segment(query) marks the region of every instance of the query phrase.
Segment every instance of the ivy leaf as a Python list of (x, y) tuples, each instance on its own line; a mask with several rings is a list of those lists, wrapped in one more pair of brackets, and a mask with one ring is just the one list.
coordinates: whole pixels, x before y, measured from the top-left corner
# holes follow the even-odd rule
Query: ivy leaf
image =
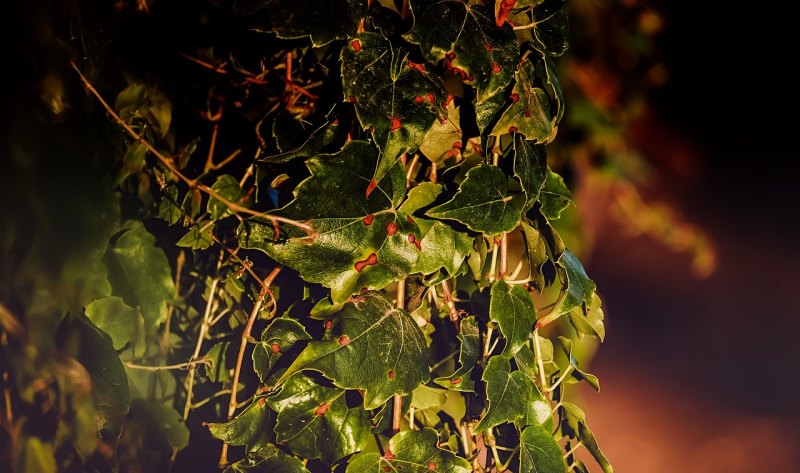
[(335, 40), (343, 40), (356, 33), (360, 21), (367, 13), (367, 0), (245, 0), (237, 4), (237, 9), (246, 15), (253, 17), (257, 23), (264, 23), (262, 30), (275, 33), (279, 38), (290, 39), (310, 37), (314, 47), (321, 47)]
[(156, 216), (168, 222), (168, 224), (173, 225), (180, 219), (183, 214), (180, 204), (178, 202), (178, 190), (176, 186), (171, 185), (166, 188), (159, 204)]
[(519, 473), (564, 473), (566, 470), (566, 465), (560, 448), (548, 430), (541, 426), (536, 425), (532, 425), (525, 428), (520, 437), (520, 460)]
[(101, 439), (113, 444), (119, 437), (127, 414), (131, 405), (130, 389), (124, 367), (114, 349), (111, 337), (99, 329), (84, 315), (76, 316), (69, 314), (59, 325), (57, 338), (62, 351), (67, 355), (77, 359), (85, 368), (91, 380), (92, 388), (91, 392), (95, 411), (95, 422)]
[(130, 343), (130, 347), (134, 355), (143, 355), (145, 350), (145, 342), (144, 319), (138, 310), (124, 303), (121, 297), (113, 296), (108, 296), (90, 302), (85, 309), (86, 316), (93, 324), (109, 335), (112, 341), (114, 350), (121, 350)]
[(563, 10), (564, 0), (546, 0), (532, 10), (533, 22), (533, 47), (543, 54), (551, 56), (560, 56), (566, 51), (569, 45), (568, 40), (568, 26), (567, 15)]
[(595, 336), (602, 342), (605, 336), (604, 317), (604, 313), (602, 307), (602, 302), (599, 296), (593, 291), (590, 301), (586, 302), (585, 314), (582, 307), (577, 307), (568, 312), (570, 322), (578, 333)]
[[(359, 121), (364, 128), (371, 129), (372, 136), (381, 150), (381, 157), (377, 164), (372, 182), (378, 182), (395, 166), (402, 154), (418, 148), (440, 115), (440, 105), (446, 101), (447, 95), (442, 79), (436, 75), (428, 73), (423, 65), (412, 63), (403, 49), (395, 49), (391, 43), (378, 33), (359, 33), (341, 52), (343, 88), (344, 94), (355, 106)], [(367, 188), (367, 195), (371, 192), (373, 185)]]
[(227, 444), (235, 446), (244, 446), (248, 452), (265, 447), (274, 437), (275, 413), (266, 406), (266, 399), (262, 396), (257, 396), (249, 406), (228, 422), (222, 423), (209, 423), (205, 424), (209, 429), (211, 435)]
[(453, 101), (449, 101), (446, 108), (447, 113), (445, 118), (435, 121), (420, 145), (419, 150), (432, 162), (438, 165), (444, 162), (448, 158), (461, 156), (461, 152), (463, 136), (463, 132), (460, 125), (460, 113), (459, 108), (455, 106)]
[(421, 430), (408, 430), (400, 432), (390, 439), (386, 450), (392, 454), (383, 456), (374, 452), (358, 454), (351, 459), (345, 473), (383, 473), (387, 471), (393, 471), (399, 473), (423, 473), (433, 471), (440, 473), (470, 473), (472, 469), (470, 464), (466, 459), (458, 457), (452, 452), (437, 448), (438, 438), (437, 432), (429, 427)]
[(564, 401), (559, 408), (560, 423), (562, 432), (572, 438), (578, 439), (594, 458), (604, 473), (613, 473), (613, 469), (608, 460), (600, 449), (592, 431), (588, 428), (584, 411), (572, 403)]
[(585, 303), (591, 303), (592, 296), (596, 288), (595, 283), (588, 277), (582, 264), (569, 250), (565, 249), (561, 257), (558, 261), (557, 265), (563, 269), (567, 278), (566, 296), (561, 306), (558, 311), (560, 313), (566, 313), (577, 307), (581, 307), (581, 311), (585, 313), (583, 308)]
[(412, 215), (415, 219), (420, 218), (425, 220), (417, 224), (422, 232), (426, 232), (431, 226), (433, 221), (429, 219), (424, 219), (424, 214), (420, 215), (418, 211), (428, 206), (434, 202), (443, 189), (441, 184), (429, 182), (421, 182), (410, 190), (406, 199), (398, 210), (409, 215)]
[(143, 427), (145, 443), (152, 448), (162, 451), (181, 450), (189, 444), (189, 431), (178, 413), (174, 408), (159, 401), (136, 399), (131, 403), (131, 418), (135, 419), (136, 423)]
[[(314, 156), (327, 146), (337, 141), (345, 139), (347, 131), (346, 127), (342, 127), (338, 122), (326, 122), (310, 134), (305, 142), (294, 148), (283, 152), (277, 155), (270, 156), (259, 159), (259, 162), (270, 163), (284, 163), (289, 161), (298, 157), (310, 157)], [(273, 127), (273, 135), (276, 136), (276, 131), (277, 121)]]
[(511, 371), (510, 357), (503, 355), (495, 355), (490, 358), (482, 377), (486, 384), (486, 394), (489, 406), (485, 414), (475, 428), (475, 434), (481, 433), (488, 428), (507, 422), (512, 422), (526, 415), (533, 384), (521, 371)]
[(455, 371), (451, 376), (445, 377), (440, 377), (433, 380), (439, 385), (451, 390), (467, 392), (474, 392), (475, 386), (475, 382), (472, 378), (472, 372), (481, 356), (479, 329), (476, 320), (474, 316), (469, 316), (461, 321), (459, 334), (457, 336), (460, 342), (460, 349), (459, 358), (460, 368)]
[(380, 289), (410, 273), (418, 257), (416, 245), (409, 241), (409, 233), (419, 237), (417, 226), (393, 210), (402, 202), (406, 192), (405, 172), (401, 165), (396, 165), (385, 175), (368, 199), (363, 192), (372, 175), (377, 158), (375, 148), (365, 141), (350, 141), (340, 152), (316, 157), (306, 161), (312, 175), (299, 184), (294, 192), (295, 199), (286, 206), (274, 213), (298, 220), (311, 219), (310, 223), (318, 233), (311, 240), (305, 231), (289, 225), (283, 225), (281, 235), (276, 235), (273, 224), (256, 218), (245, 221), (237, 230), (241, 247), (260, 249), (281, 264), (296, 269), (304, 280), (329, 286), (334, 304), (343, 302), (363, 288)]
[(551, 101), (556, 107), (555, 119), (555, 123), (558, 124), (562, 118), (564, 111), (564, 99), (562, 90), (556, 74), (556, 67), (553, 61), (550, 57), (545, 56), (536, 63), (536, 72), (537, 76), (541, 81)]
[(345, 304), (342, 309), (331, 321), (330, 340), (310, 342), (280, 379), (279, 384), (297, 371), (309, 369), (319, 371), (341, 388), (365, 390), (365, 408), (374, 410), (395, 394), (408, 394), (421, 384), (428, 381), (427, 349), (423, 335), (415, 321), (403, 310), (395, 307), (391, 300), (379, 293), (366, 293)]
[(227, 366), (227, 352), (232, 342), (226, 341), (216, 343), (206, 354), (205, 357), (209, 360), (208, 365), (203, 364), (201, 368), (210, 381), (215, 383), (220, 382), (224, 382), (230, 379), (229, 372)]
[(559, 218), (562, 211), (568, 206), (573, 203), (572, 196), (562, 177), (548, 168), (547, 175), (541, 194), (540, 200), (542, 204), (542, 212), (547, 219), (554, 220)]
[(300, 459), (285, 453), (272, 444), (268, 444), (254, 452), (249, 452), (244, 459), (232, 464), (225, 469), (223, 473), (309, 473)]
[[(238, 181), (232, 175), (221, 175), (212, 186), (212, 190), (228, 201), (238, 203), (244, 196), (244, 192), (241, 188)], [(230, 209), (222, 202), (214, 197), (210, 197), (207, 205), (207, 209), (213, 220), (218, 220), (226, 216), (231, 214)]]
[(580, 370), (578, 360), (573, 355), (573, 345), (571, 340), (560, 335), (559, 338), (561, 345), (563, 351), (567, 357), (569, 363), (572, 368), (571, 373), (572, 376), (579, 381), (585, 380), (595, 391), (599, 392), (600, 388), (598, 378), (591, 374)]
[(477, 109), (487, 100), (507, 87), (511, 81), (519, 58), (519, 48), (512, 28), (507, 25), (496, 27), (492, 8), (455, 0), (419, 0), (410, 2), (414, 18), (414, 28), (405, 36), (409, 41), (419, 45), (423, 56), (432, 63), (443, 60), (448, 68), (477, 90)]
[(426, 275), (431, 274), (443, 267), (451, 277), (455, 275), (472, 249), (472, 238), (464, 232), (458, 232), (442, 222), (436, 221), (422, 237), (420, 255), (413, 271)]
[(267, 399), (269, 407), (278, 412), (277, 423), (275, 427), (278, 442), (287, 445), (294, 452), (305, 458), (319, 458), (327, 464), (332, 464), (346, 456), (359, 451), (365, 446), (370, 434), (370, 423), (364, 408), (360, 405), (349, 409), (345, 397), (345, 391), (339, 388), (322, 386), (306, 375), (298, 373), (287, 379), (279, 393)]
[(504, 173), (498, 167), (486, 164), (482, 164), (469, 170), (457, 193), (451, 200), (429, 210), (426, 215), (438, 219), (445, 219), (458, 221), (474, 231), (495, 235), (513, 230), (520, 221), (521, 216), (519, 211), (510, 202), (511, 198), (507, 196), (507, 179)]
[(122, 166), (115, 180), (114, 185), (117, 186), (123, 182), (128, 177), (141, 171), (145, 165), (146, 161), (145, 160), (148, 150), (146, 146), (138, 141), (131, 144), (125, 152), (122, 159)]
[(537, 289), (541, 291), (545, 285), (545, 280), (543, 272), (543, 267), (549, 260), (545, 241), (538, 229), (526, 221), (521, 221), (521, 227), (526, 244), (526, 255), (529, 266), (529, 274), (528, 279), (532, 281)]
[(176, 244), (176, 246), (190, 248), (196, 250), (201, 250), (206, 249), (213, 245), (213, 232), (215, 227), (214, 223), (205, 221), (194, 225), (188, 231)]
[(514, 173), (520, 183), (525, 195), (525, 201), (520, 213), (524, 214), (531, 208), (538, 199), (541, 191), (545, 183), (548, 168), (547, 163), (547, 156), (545, 146), (541, 144), (535, 144), (526, 140), (519, 134), (514, 134)]
[(273, 367), (284, 351), (288, 350), (298, 341), (311, 339), (304, 326), (294, 319), (282, 317), (274, 320), (261, 334), (260, 342), (255, 345), (252, 355), (253, 367), (262, 384), (269, 385), (272, 380), (281, 375), (282, 371), (271, 372)]
[(144, 318), (146, 334), (152, 334), (166, 318), (168, 304), (174, 297), (175, 290), (169, 263), (163, 250), (156, 246), (157, 239), (140, 225), (123, 232), (110, 246), (105, 258), (108, 271), (108, 276), (114, 294), (122, 297), (127, 304), (139, 308)]
[(502, 354), (512, 357), (520, 348), (526, 344), (533, 329), (536, 319), (535, 308), (528, 292), (522, 286), (512, 286), (501, 280), (492, 285), (489, 313), (490, 319), (498, 324), (503, 335), (506, 339), (506, 345)]
[[(538, 387), (532, 382), (531, 384), (532, 388), (531, 392), (532, 394), (526, 407), (526, 414), (516, 421), (517, 428), (521, 431), (527, 426), (538, 426), (549, 432), (553, 432), (554, 423), (551, 411), (551, 404), (542, 394)], [(519, 359), (515, 355), (515, 360)]]
[(534, 85), (535, 78), (535, 69), (533, 63), (525, 62), (515, 74), (516, 82), (511, 93), (511, 105), (505, 110), (492, 131), (493, 135), (498, 136), (508, 133), (516, 132), (524, 135), (526, 139), (544, 143), (551, 141), (553, 137), (553, 122), (550, 111), (549, 98), (543, 89)]

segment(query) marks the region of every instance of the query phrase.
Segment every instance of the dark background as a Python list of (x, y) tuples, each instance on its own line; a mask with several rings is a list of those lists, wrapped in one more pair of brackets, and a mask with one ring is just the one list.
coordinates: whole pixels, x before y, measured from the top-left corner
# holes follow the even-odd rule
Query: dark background
[[(690, 261), (643, 237), (630, 240), (612, 221), (603, 226), (588, 267), (603, 296), (608, 322), (608, 337), (592, 364), (603, 385), (602, 395), (586, 393), (592, 425), (617, 472), (736, 472), (797, 471), (797, 430), (793, 425), (800, 417), (796, 394), (800, 384), (796, 335), (800, 326), (800, 311), (795, 297), (800, 293), (800, 252), (797, 247), (798, 191), (797, 109), (800, 104), (793, 45), (797, 43), (797, 12), (743, 2), (660, 2), (655, 6), (665, 13), (666, 26), (657, 43), (669, 71), (669, 80), (650, 103), (676, 142), (693, 150), (692, 172), (681, 174), (662, 162), (656, 192), (672, 202), (690, 220), (708, 232), (716, 245), (718, 266), (708, 279), (696, 279), (687, 270)], [(651, 143), (648, 154), (669, 162), (672, 143)]]

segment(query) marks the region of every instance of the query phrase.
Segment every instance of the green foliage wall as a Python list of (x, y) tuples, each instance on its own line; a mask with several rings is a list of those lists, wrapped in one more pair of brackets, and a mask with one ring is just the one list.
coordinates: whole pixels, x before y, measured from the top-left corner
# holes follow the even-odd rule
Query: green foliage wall
[(565, 180), (548, 166), (547, 151), (566, 108), (554, 66), (567, 47), (567, 20), (561, 0), (496, 1), (410, 0), (246, 1), (232, 2), (137, 2), (98, 7), (87, 2), (33, 9), (35, 64), (39, 65), (34, 103), (11, 129), (1, 192), (19, 205), (3, 209), (1, 318), (2, 338), (4, 467), (20, 472), (213, 470), (240, 471), (500, 471), (541, 472), (590, 471), (574, 452), (584, 448), (604, 472), (612, 471), (575, 400), (573, 385), (582, 381), (599, 390), (598, 379), (581, 368), (584, 347), (605, 336), (601, 303), (584, 268), (558, 235), (559, 216), (573, 201)]

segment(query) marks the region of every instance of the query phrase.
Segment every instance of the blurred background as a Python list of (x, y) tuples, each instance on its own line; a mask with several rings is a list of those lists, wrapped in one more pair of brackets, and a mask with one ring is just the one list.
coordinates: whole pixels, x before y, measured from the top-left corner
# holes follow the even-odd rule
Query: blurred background
[[(627, 110), (631, 120), (618, 119), (626, 144), (618, 154), (637, 152), (647, 178), (617, 172), (616, 181), (632, 182), (644, 205), (633, 214), (645, 225), (637, 230), (615, 218), (614, 192), (596, 170), (579, 177), (579, 208), (591, 226), (591, 244), (584, 253), (590, 275), (596, 280), (606, 309), (608, 336), (591, 365), (601, 380), (602, 393), (584, 392), (589, 419), (616, 471), (641, 473), (675, 471), (695, 473), (799, 471), (797, 390), (800, 385), (796, 336), (800, 327), (800, 310), (793, 296), (800, 294), (800, 251), (797, 246), (798, 186), (797, 112), (800, 99), (793, 62), (797, 12), (761, 6), (751, 2), (647, 2), (628, 0), (602, 2), (573, 0), (572, 35), (577, 38), (581, 22), (611, 24), (585, 46), (574, 42), (570, 61), (581, 61), (582, 50), (608, 49), (593, 74), (594, 101), (602, 110)], [(696, 244), (675, 244), (676, 228)], [(564, 82), (580, 83), (581, 75), (563, 74)], [(616, 46), (596, 46), (617, 36), (624, 37)], [(569, 94), (592, 98), (584, 84), (582, 92)], [(576, 111), (568, 99), (567, 119)], [(641, 233), (642, 228), (656, 229), (650, 237)]]

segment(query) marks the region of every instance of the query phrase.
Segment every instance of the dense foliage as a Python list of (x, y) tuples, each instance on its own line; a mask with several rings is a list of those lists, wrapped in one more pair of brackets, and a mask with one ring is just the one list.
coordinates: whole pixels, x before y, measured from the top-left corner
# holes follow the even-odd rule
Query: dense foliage
[(6, 445), (1, 462), (18, 472), (208, 470), (283, 472), (314, 471), (512, 471), (545, 473), (590, 470), (574, 453), (586, 450), (605, 473), (612, 471), (572, 394), (579, 381), (599, 390), (598, 380), (580, 366), (583, 339), (604, 337), (603, 312), (595, 286), (557, 231), (560, 217), (573, 200), (563, 178), (548, 166), (547, 146), (556, 136), (565, 107), (555, 65), (568, 46), (563, 0), (476, 1), (248, 0), (233, 3), (121, 2), (108, 11), (85, 2), (40, 14), (43, 74), (39, 94), (46, 106), (18, 121), (10, 168), (1, 186), (20, 203), (3, 211), (0, 311)]

